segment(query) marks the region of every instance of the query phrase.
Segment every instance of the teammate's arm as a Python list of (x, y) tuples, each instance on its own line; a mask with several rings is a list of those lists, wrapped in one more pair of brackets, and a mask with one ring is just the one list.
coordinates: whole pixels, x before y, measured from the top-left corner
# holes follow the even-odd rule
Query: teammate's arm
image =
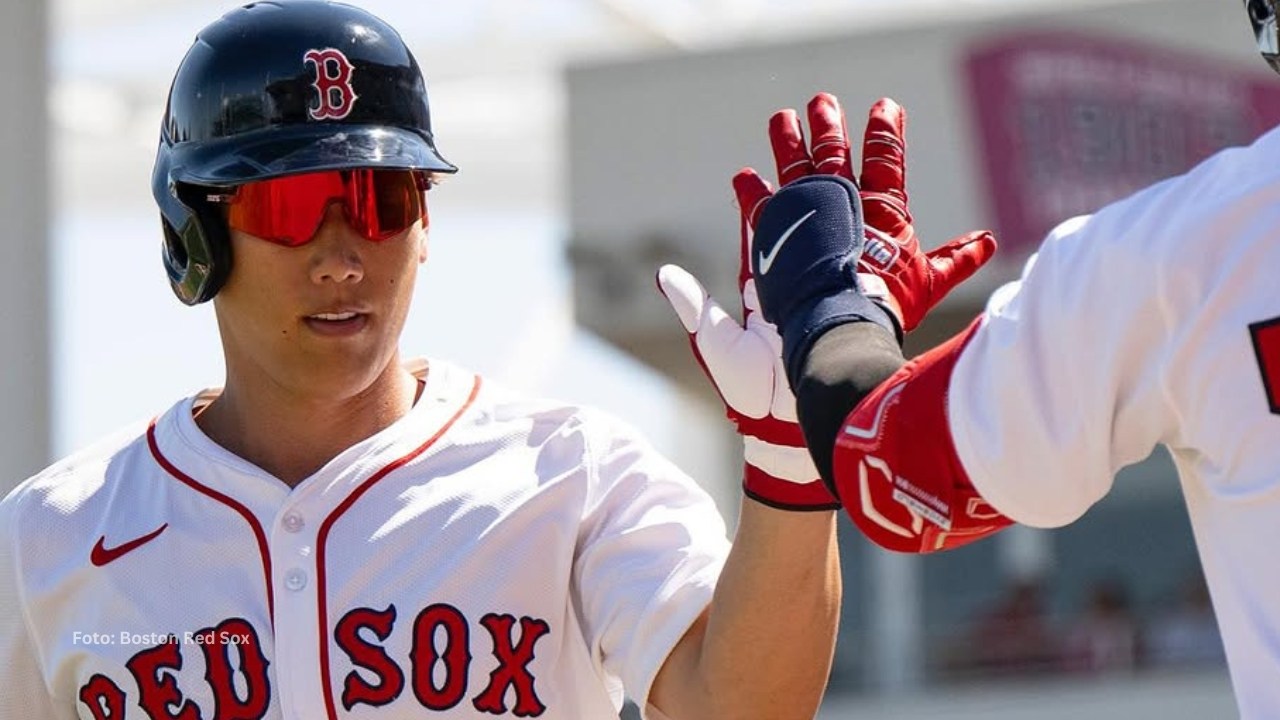
[(845, 419), (860, 402), (902, 366), (906, 361), (896, 339), (881, 327), (873, 323), (855, 322), (834, 327), (815, 342), (801, 367), (796, 388), (797, 410), (809, 447), (822, 476), (834, 484), (832, 465), (837, 435)]
[[(862, 399), (835, 429), (830, 422), (843, 408), (833, 406), (856, 399), (806, 391), (807, 377), (801, 379), (799, 401), (803, 420), (815, 405), (832, 407), (823, 427), (809, 430), (835, 436), (832, 471), (839, 497), (855, 523), (870, 539), (889, 549), (925, 553), (958, 546), (1007, 526), (1011, 520), (1038, 527), (1056, 527), (1072, 522), (1109, 491), (1115, 472), (1175, 437), (1178, 413), (1170, 404), (1170, 372), (1181, 366), (1169, 317), (1168, 266), (1140, 227), (1141, 215), (1161, 217), (1177, 211), (1167, 185), (1092, 216), (1064, 223), (1047, 240), (1021, 280), (996, 292), (983, 315), (962, 333), (904, 365)], [(856, 371), (860, 349), (847, 347), (849, 326), (839, 326), (818, 341), (804, 362), (808, 372), (825, 361), (836, 378)], [(1194, 289), (1195, 281), (1176, 284)]]

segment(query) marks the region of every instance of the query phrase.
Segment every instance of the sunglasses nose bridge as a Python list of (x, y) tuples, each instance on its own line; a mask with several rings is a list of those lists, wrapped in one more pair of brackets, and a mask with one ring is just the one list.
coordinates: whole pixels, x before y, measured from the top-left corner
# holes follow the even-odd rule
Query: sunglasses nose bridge
[(352, 211), (349, 203), (345, 198), (334, 197), (326, 201), (324, 206), (320, 213), (315, 232), (310, 241), (315, 241), (323, 235), (334, 235), (352, 243), (363, 239), (358, 220)]

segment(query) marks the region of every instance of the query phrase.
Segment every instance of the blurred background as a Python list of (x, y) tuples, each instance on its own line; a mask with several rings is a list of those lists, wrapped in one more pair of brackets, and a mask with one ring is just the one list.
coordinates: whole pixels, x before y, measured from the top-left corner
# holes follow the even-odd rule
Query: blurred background
[[(1220, 147), (1247, 143), (1280, 120), (1280, 82), (1260, 62), (1239, 0), (470, 0), (356, 0), (403, 31), (427, 75), (439, 148), (462, 171), (432, 192), (431, 250), (404, 340), (405, 353), (450, 359), (517, 388), (599, 406), (634, 423), (713, 494), (731, 525), (737, 512), (741, 449), (652, 279), (659, 264), (676, 261), (698, 274), (727, 306), (735, 305), (737, 218), (728, 179), (743, 164), (773, 173), (764, 126), (770, 114), (827, 89), (841, 97), (855, 136), (870, 103), (887, 94), (909, 109), (909, 189), (920, 234), (931, 247), (969, 228), (993, 227), (1002, 241), (999, 259), (956, 293), (910, 341), (911, 352), (930, 346), (964, 326), (1056, 223), (1187, 168)], [(222, 362), (211, 307), (186, 308), (170, 295), (160, 263), (160, 228), (148, 183), (169, 78), (199, 28), (240, 3), (220, 0), (2, 0), (0, 147), (0, 207), (6, 231), (0, 316), (7, 331), (0, 343), (0, 485), (10, 487), (48, 463), (127, 422), (158, 414), (179, 397), (222, 381)], [(846, 596), (841, 635), (824, 718), (1221, 718), (1235, 715), (1219, 640), (1173, 467), (1160, 453), (1122, 472), (1113, 492), (1080, 522), (1054, 532), (1016, 528), (975, 546), (927, 559), (887, 554), (866, 544), (847, 521), (841, 527)]]

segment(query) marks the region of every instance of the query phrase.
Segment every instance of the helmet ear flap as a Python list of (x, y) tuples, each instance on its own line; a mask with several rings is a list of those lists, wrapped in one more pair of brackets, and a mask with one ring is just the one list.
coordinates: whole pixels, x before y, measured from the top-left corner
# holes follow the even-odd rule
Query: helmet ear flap
[(1280, 30), (1277, 26), (1276, 7), (1276, 0), (1245, 0), (1246, 11), (1253, 29), (1259, 51), (1276, 72), (1280, 72)]
[(161, 211), (164, 240), (162, 247), (162, 257), (172, 290), (181, 301), (188, 305), (200, 304), (213, 298), (225, 282), (229, 274), (232, 262), (229, 232), (219, 209), (206, 198), (210, 188), (179, 183), (170, 197), (175, 201)]
[(185, 290), (188, 273), (190, 257), (178, 231), (161, 212), (161, 222), (163, 231), (162, 260), (172, 288), (184, 303), (193, 304), (187, 299), (195, 294)]
[(1266, 22), (1274, 13), (1271, 3), (1267, 0), (1246, 0), (1247, 11), (1249, 12), (1251, 22), (1258, 24)]

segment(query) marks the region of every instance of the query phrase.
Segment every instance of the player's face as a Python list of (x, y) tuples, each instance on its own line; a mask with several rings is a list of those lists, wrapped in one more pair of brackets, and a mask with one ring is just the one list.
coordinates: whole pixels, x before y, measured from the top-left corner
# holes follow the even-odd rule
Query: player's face
[(346, 220), (340, 202), (328, 206), (316, 234), (307, 243), (291, 248), (234, 229), (230, 230), (234, 265), (227, 282), (214, 300), (227, 363), (228, 381), (246, 377), (271, 382), (297, 395), (342, 398), (365, 392), (399, 360), (398, 342), (408, 312), (419, 265), (427, 259), (426, 219), (415, 221), (408, 229), (377, 242), (363, 238)]

